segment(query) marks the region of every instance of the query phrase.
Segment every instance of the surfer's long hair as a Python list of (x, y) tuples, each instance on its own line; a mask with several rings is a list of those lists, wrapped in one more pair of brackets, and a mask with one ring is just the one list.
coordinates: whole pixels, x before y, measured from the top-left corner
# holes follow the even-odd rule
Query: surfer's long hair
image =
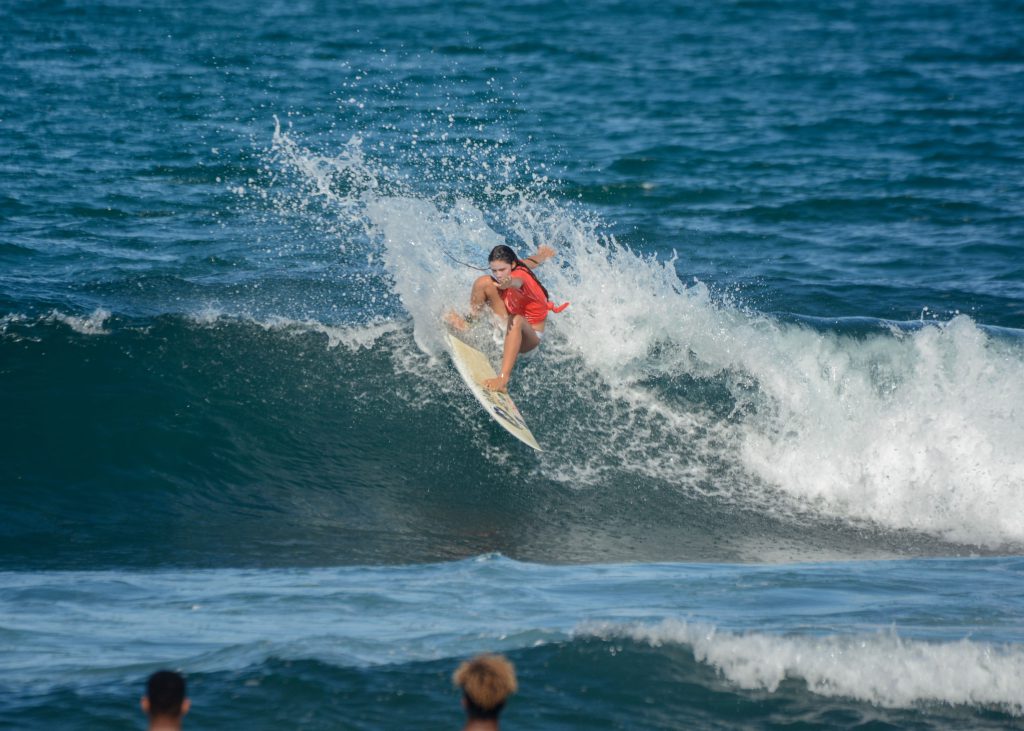
[(510, 264), (513, 269), (522, 268), (530, 275), (543, 292), (546, 300), (550, 300), (550, 296), (547, 290), (533, 272), (532, 269), (519, 259), (514, 250), (510, 247), (506, 245), (498, 245), (492, 249), (488, 257), (488, 262), (501, 261)]

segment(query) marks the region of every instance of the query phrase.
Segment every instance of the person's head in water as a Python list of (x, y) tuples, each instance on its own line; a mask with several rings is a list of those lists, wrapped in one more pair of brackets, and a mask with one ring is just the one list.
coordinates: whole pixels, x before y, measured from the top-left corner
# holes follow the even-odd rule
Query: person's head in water
[(142, 709), (150, 719), (150, 729), (165, 728), (180, 728), (182, 718), (189, 710), (190, 702), (186, 695), (186, 686), (184, 678), (178, 673), (166, 670), (154, 672), (148, 679), (146, 693), (141, 702)]
[(518, 689), (513, 665), (503, 655), (485, 654), (473, 658), (462, 663), (453, 675), (453, 682), (463, 691), (463, 704), (469, 721), (496, 721), (509, 696)]

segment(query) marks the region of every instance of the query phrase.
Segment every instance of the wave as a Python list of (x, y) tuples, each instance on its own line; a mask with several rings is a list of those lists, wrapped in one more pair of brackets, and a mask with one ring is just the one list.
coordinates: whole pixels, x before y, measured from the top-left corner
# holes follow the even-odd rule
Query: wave
[(794, 678), (802, 680), (811, 693), (828, 697), (843, 696), (890, 708), (910, 708), (925, 702), (998, 708), (1017, 716), (1024, 715), (1024, 705), (1018, 692), (1024, 679), (1024, 651), (1017, 645), (996, 645), (964, 639), (954, 642), (928, 642), (904, 639), (892, 632), (814, 637), (777, 636), (754, 632), (741, 634), (721, 630), (714, 626), (668, 619), (661, 623), (628, 625), (605, 623), (586, 625), (577, 630), (577, 637), (595, 636), (604, 639), (627, 638), (656, 647), (678, 643), (691, 649), (698, 662), (707, 663), (740, 688), (776, 692), (783, 681)]
[(105, 329), (104, 325), (111, 315), (110, 311), (102, 308), (97, 308), (92, 313), (85, 317), (71, 315), (53, 310), (47, 318), (65, 324), (77, 333), (85, 335), (102, 335), (109, 334), (109, 330)]
[[(209, 525), (221, 505), (278, 523), (274, 532), (310, 536), (328, 552), (340, 540), (305, 528), (301, 501), (279, 502), (271, 486), (284, 483), (309, 499), (327, 489), (339, 500), (371, 500), (372, 484), (398, 501), (363, 527), (389, 534), (388, 523), (414, 504), (423, 514), (436, 514), (436, 498), (415, 490), (416, 484), (466, 500), (484, 484), (511, 485), (510, 496), (534, 494), (527, 502), (509, 504), (508, 525), (532, 520), (535, 534), (508, 542), (464, 544), (466, 550), (499, 550), (521, 558), (704, 558), (716, 560), (792, 559), (849, 555), (925, 555), (957, 549), (927, 538), (1005, 550), (1021, 540), (1020, 516), (1014, 510), (1020, 483), (1013, 409), (1020, 385), (1012, 382), (1016, 346), (987, 335), (968, 319), (903, 332), (878, 322), (872, 336), (857, 322), (848, 336), (721, 309), (694, 290), (689, 313), (679, 306), (673, 318), (693, 328), (692, 334), (657, 340), (650, 324), (638, 324), (631, 342), (589, 337), (572, 322), (586, 316), (586, 290), (570, 292), (578, 311), (552, 327), (541, 359), (521, 369), (514, 391), (547, 452), (527, 460), (475, 409), (427, 326), (417, 344), (415, 320), (379, 320), (360, 325), (331, 324), (312, 319), (236, 315), (208, 309), (183, 318), (130, 319), (105, 313), (7, 316), (0, 332), (26, 401), (22, 428), (6, 441), (18, 454), (4, 469), (26, 484), (49, 484), (60, 475), (106, 475), (94, 490), (119, 495), (148, 484), (146, 500), (161, 500), (150, 476), (191, 496), (179, 509), (182, 529), (191, 534), (189, 509)], [(466, 537), (447, 517), (426, 533), (445, 555)], [(52, 438), (76, 443), (63, 468), (33, 456)], [(100, 509), (75, 498), (61, 520), (80, 521)], [(363, 485), (337, 474), (364, 474), (372, 464), (389, 464), (389, 470)], [(109, 451), (101, 435), (131, 434), (132, 451)], [(421, 463), (416, 453), (443, 450), (445, 461)], [(636, 307), (635, 318), (651, 317), (657, 296)], [(628, 309), (612, 307), (605, 319), (629, 318)], [(95, 537), (109, 521), (109, 515), (88, 528)], [(92, 394), (111, 394), (98, 412)], [(77, 478), (65, 490), (78, 495)], [(348, 560), (373, 560), (360, 552)]]
[[(207, 329), (233, 326), (254, 327), (264, 331), (296, 336), (314, 334), (325, 336), (327, 349), (342, 347), (352, 350), (372, 348), (383, 336), (400, 330), (400, 322), (380, 318), (358, 325), (332, 325), (310, 318), (293, 318), (281, 315), (258, 316), (225, 311), (211, 307), (206, 308), (181, 317), (182, 321)], [(103, 308), (98, 308), (87, 314), (74, 314), (54, 309), (43, 315), (12, 313), (0, 317), (0, 336), (15, 340), (26, 338), (36, 327), (57, 323), (65, 326), (74, 333), (87, 336), (110, 335), (115, 331), (110, 327), (112, 312)], [(118, 325), (122, 332), (145, 331), (152, 326), (154, 319), (118, 317)]]
[[(519, 678), (519, 690), (501, 715), (506, 724), (558, 731), (586, 728), (674, 729), (719, 726), (769, 729), (790, 722), (835, 731), (873, 725), (938, 729), (1002, 729), (1014, 727), (1020, 718), (997, 708), (925, 703), (911, 709), (889, 708), (836, 696), (824, 697), (805, 690), (797, 680), (789, 681), (776, 693), (740, 689), (716, 678), (683, 652), (652, 651), (629, 641), (616, 640), (614, 645), (595, 641), (548, 645), (509, 653)], [(451, 672), (461, 657), (367, 668), (340, 666), (315, 660), (268, 659), (235, 671), (187, 671), (194, 719), (218, 727), (285, 728), (294, 726), (298, 718), (307, 729), (349, 728), (371, 730), (396, 726), (445, 728), (462, 722), (458, 695), (451, 685)], [(138, 697), (148, 674), (160, 666), (144, 662), (116, 678), (95, 677), (87, 688), (64, 688), (22, 695), (9, 692), (1, 704), (9, 727), (31, 729), (58, 723), (62, 729), (84, 730), (103, 725), (131, 724), (136, 717), (124, 700), (129, 686)]]
[[(654, 692), (661, 698), (692, 697), (722, 692), (746, 703), (767, 697), (817, 696), (800, 702), (807, 708), (820, 708), (820, 698), (844, 699), (892, 710), (945, 705), (1024, 716), (1019, 690), (1024, 676), (1024, 650), (1019, 642), (991, 641), (964, 634), (994, 631), (1003, 639), (1020, 635), (1003, 623), (1013, 612), (991, 614), (1014, 583), (1019, 567), (1006, 559), (948, 562), (765, 568), (757, 567), (641, 564), (564, 567), (521, 564), (494, 556), (436, 565), (281, 570), (17, 572), (0, 573), (0, 599), (12, 609), (5, 614), (3, 634), (14, 643), (0, 663), (0, 675), (11, 692), (38, 694), (60, 687), (122, 681), (126, 674), (167, 664), (203, 676), (285, 674), (290, 665), (314, 662), (335, 673), (385, 674), (404, 668), (418, 685), (438, 666), (450, 672), (459, 659), (485, 650), (511, 654), (531, 683), (618, 686), (628, 707)], [(941, 617), (934, 612), (934, 590), (975, 573), (990, 580), (946, 598)], [(836, 616), (851, 612), (847, 594), (856, 592), (858, 609), (878, 614), (841, 632), (834, 630)], [(922, 593), (893, 601), (891, 583), (909, 575)], [(89, 618), (90, 633), (65, 633), (68, 617)], [(835, 594), (806, 600), (824, 578)], [(779, 607), (800, 608), (789, 617), (779, 615)], [(926, 626), (914, 626), (913, 616), (925, 617)], [(659, 667), (650, 679), (641, 668)], [(52, 664), (58, 648), (62, 666)]]
[[(462, 307), (475, 273), (455, 261), (481, 262), (490, 246), (512, 240), (523, 250), (543, 241), (559, 249), (559, 259), (538, 271), (555, 298), (573, 302), (566, 314), (555, 318), (545, 343), (544, 366), (519, 387), (548, 451), (565, 456), (546, 459), (544, 475), (581, 487), (601, 487), (623, 475), (765, 509), (781, 516), (805, 513), (992, 548), (1024, 545), (1024, 516), (1012, 509), (1024, 488), (1024, 465), (1015, 446), (1024, 442), (1024, 352), (1020, 337), (1004, 338), (964, 315), (909, 328), (878, 320), (871, 328), (821, 330), (745, 309), (716, 294), (699, 280), (684, 278), (685, 260), (640, 254), (602, 233), (600, 220), (554, 201), (530, 181), (547, 180), (524, 164), (507, 163), (501, 175), (493, 159), (505, 151), (474, 148), (475, 162), (491, 171), (485, 205), (448, 190), (442, 197), (415, 191), (378, 166), (355, 139), (334, 159), (311, 153), (278, 127), (274, 137), (274, 162), (293, 173), (304, 196), (319, 196), (329, 208), (360, 224), (412, 322), (416, 345), (439, 365), (445, 358), (438, 320), (446, 309)], [(342, 171), (343, 193), (330, 182)], [(568, 429), (544, 431), (555, 423), (571, 425)]]
[[(285, 217), (300, 217), (344, 266), (337, 287), (355, 293), (342, 309), (301, 313), (302, 291), (319, 284), (299, 275), (268, 303), (199, 303), (184, 311), (144, 318), (109, 307), (6, 314), (0, 322), (0, 345), (16, 379), (11, 397), (30, 426), (6, 437), (20, 452), (6, 468), (23, 483), (76, 493), (83, 473), (100, 482), (99, 491), (189, 495), (182, 508), (210, 520), (220, 504), (276, 526), (269, 534), (301, 535), (303, 521), (322, 522), (294, 499), (283, 509), (271, 485), (289, 485), (308, 500), (332, 490), (339, 503), (377, 500), (372, 485), (394, 499), (373, 524), (383, 537), (412, 501), (423, 515), (435, 512), (438, 490), (465, 499), (492, 484), (513, 502), (504, 542), (468, 541), (451, 517), (426, 559), (495, 550), (519, 557), (582, 561), (600, 558), (757, 560), (1024, 550), (1024, 516), (1017, 508), (1024, 485), (1024, 340), (1019, 332), (984, 327), (967, 315), (903, 324), (863, 318), (825, 323), (754, 311), (689, 275), (684, 255), (641, 254), (607, 235), (598, 218), (553, 199), (547, 174), (498, 143), (450, 141), (460, 152), (444, 173), (425, 159), (416, 174), (388, 167), (353, 137), (338, 154), (312, 152), (278, 125), (266, 157), (268, 172), (245, 195)], [(464, 308), (476, 272), (458, 262), (483, 262), (490, 247), (508, 240), (524, 251), (542, 242), (554, 245), (560, 256), (538, 271), (554, 298), (573, 303), (552, 321), (539, 359), (516, 370), (512, 392), (546, 452), (526, 457), (484, 418), (455, 378), (438, 323), (449, 308)], [(56, 435), (77, 446), (63, 470), (38, 453)], [(108, 451), (97, 429), (131, 435), (134, 452)], [(536, 520), (534, 536), (510, 527)], [(102, 392), (118, 406), (93, 404)], [(423, 460), (421, 449), (444, 459)], [(348, 560), (374, 560), (361, 552)]]
[(60, 323), (66, 326), (79, 335), (106, 335), (110, 332), (105, 326), (112, 314), (109, 310), (102, 308), (97, 308), (89, 314), (72, 314), (54, 309), (42, 316), (36, 316), (20, 313), (9, 313), (0, 317), (0, 338), (19, 339), (30, 337), (29, 330), (39, 324), (52, 323)]
[(326, 336), (327, 349), (332, 349), (341, 346), (349, 350), (370, 349), (383, 337), (400, 330), (400, 323), (379, 318), (372, 322), (360, 325), (328, 325), (310, 318), (298, 319), (275, 315), (261, 318), (245, 315), (229, 314), (213, 309), (207, 309), (189, 316), (190, 320), (204, 327), (213, 328), (227, 324), (254, 325), (265, 331), (279, 332), (291, 335), (317, 334)]

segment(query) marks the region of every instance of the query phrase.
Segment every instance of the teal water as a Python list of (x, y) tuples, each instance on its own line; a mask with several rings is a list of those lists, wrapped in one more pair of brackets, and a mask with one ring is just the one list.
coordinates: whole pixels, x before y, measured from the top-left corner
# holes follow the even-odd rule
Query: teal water
[[(126, 667), (138, 672), (184, 661), (192, 672), (198, 727), (253, 717), (269, 726), (374, 728), (408, 724), (444, 727), (460, 722), (450, 683), (450, 659), (485, 650), (506, 651), (518, 667), (524, 690), (508, 711), (517, 725), (562, 728), (644, 728), (757, 724), (759, 718), (798, 715), (810, 725), (915, 725), (923, 715), (931, 726), (997, 728), (1013, 723), (1022, 701), (1012, 679), (1023, 670), (1019, 608), (1022, 565), (1020, 559), (944, 560), (769, 566), (650, 564), (543, 566), (488, 556), (461, 562), (408, 566), (270, 570), (26, 572), (4, 574), (0, 599), (7, 627), (23, 644), (3, 660), (10, 690), (23, 699), (9, 709), (15, 719), (33, 719), (51, 702), (86, 701), (99, 688), (101, 710), (114, 728), (133, 727), (131, 715), (108, 689), (122, 680)], [(89, 640), (67, 643), (67, 626), (76, 621), (89, 624)], [(54, 678), (55, 670), (88, 666), (88, 673)], [(67, 717), (64, 728), (89, 727), (95, 720)]]
[[(1024, 14), (1017, 3), (906, 2), (629, 4), (245, 4), (227, 0), (194, 4), (23, 2), (4, 7), (0, 38), (0, 592), (0, 728), (140, 728), (137, 700), (147, 673), (163, 665), (186, 671), (193, 689), (195, 727), (326, 728), (454, 727), (461, 720), (448, 675), (466, 654), (498, 648), (517, 662), (523, 690), (505, 713), (509, 726), (544, 728), (1009, 728), (1021, 723), (1024, 505), (1024, 159)], [(555, 298), (573, 303), (551, 322), (541, 357), (518, 370), (511, 391), (546, 451), (531, 453), (486, 419), (450, 367), (436, 322), (446, 308), (463, 306), (474, 271), (494, 244), (554, 245), (560, 256), (538, 272)]]

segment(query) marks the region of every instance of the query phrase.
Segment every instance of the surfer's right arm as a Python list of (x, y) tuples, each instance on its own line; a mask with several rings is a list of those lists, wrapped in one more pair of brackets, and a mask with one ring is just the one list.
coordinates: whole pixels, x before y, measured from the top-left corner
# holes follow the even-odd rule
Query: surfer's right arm
[(556, 252), (554, 248), (545, 244), (540, 245), (535, 253), (521, 260), (523, 264), (532, 270), (539, 266), (549, 259), (555, 256)]

